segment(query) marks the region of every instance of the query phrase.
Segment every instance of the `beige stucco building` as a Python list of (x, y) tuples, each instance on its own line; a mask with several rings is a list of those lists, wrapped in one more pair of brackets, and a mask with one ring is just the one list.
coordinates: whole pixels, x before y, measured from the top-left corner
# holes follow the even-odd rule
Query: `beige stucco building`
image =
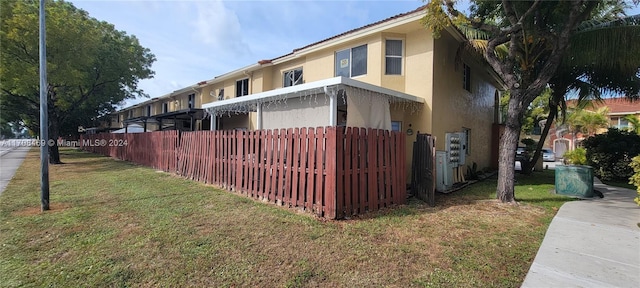
[[(262, 60), (254, 64), (122, 110), (114, 114), (111, 127), (121, 128), (130, 123), (146, 123), (147, 130), (170, 129), (190, 130), (239, 129), (265, 129), (346, 125), (357, 127), (369, 127), (404, 131), (408, 139), (406, 151), (410, 151), (417, 132), (433, 134), (437, 139), (437, 150), (445, 150), (445, 132), (461, 132), (467, 135), (466, 163), (477, 163), (479, 168), (491, 166), (492, 125), (499, 123), (497, 109), (502, 81), (481, 59), (457, 54), (465, 37), (454, 28), (447, 28), (437, 40), (420, 23), (426, 12), (421, 8), (352, 30), (294, 50), (289, 54), (269, 60)], [(407, 153), (407, 167), (411, 165), (411, 154)]]

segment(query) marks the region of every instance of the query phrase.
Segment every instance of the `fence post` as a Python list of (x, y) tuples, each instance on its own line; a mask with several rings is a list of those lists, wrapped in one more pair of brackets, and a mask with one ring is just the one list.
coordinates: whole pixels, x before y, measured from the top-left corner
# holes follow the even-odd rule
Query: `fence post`
[(340, 177), (336, 163), (337, 159), (337, 155), (336, 151), (337, 147), (337, 138), (336, 127), (328, 127), (325, 134), (326, 140), (325, 155), (326, 159), (325, 166), (326, 171), (324, 195), (324, 206), (327, 208), (325, 217), (331, 219), (336, 219), (336, 211), (342, 210), (342, 207), (337, 207), (337, 203), (336, 199), (337, 193), (336, 185), (337, 177)]

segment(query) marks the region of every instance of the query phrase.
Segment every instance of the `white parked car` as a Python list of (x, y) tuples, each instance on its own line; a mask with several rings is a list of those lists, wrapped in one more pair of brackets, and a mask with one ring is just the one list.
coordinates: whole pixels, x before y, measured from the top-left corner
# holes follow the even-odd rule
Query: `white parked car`
[(542, 151), (543, 161), (548, 162), (554, 162), (555, 160), (555, 154), (552, 149), (548, 148), (543, 148)]

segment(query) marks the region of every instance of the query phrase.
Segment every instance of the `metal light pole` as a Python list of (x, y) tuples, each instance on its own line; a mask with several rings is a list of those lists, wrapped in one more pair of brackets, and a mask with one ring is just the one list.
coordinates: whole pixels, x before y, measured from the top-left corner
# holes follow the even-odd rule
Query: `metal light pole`
[(45, 39), (46, 34), (45, 23), (45, 0), (40, 0), (39, 15), (39, 65), (40, 85), (40, 147), (41, 169), (41, 207), (42, 211), (49, 210), (49, 175), (48, 166), (49, 162), (48, 147), (48, 114), (47, 91), (46, 54), (46, 43)]

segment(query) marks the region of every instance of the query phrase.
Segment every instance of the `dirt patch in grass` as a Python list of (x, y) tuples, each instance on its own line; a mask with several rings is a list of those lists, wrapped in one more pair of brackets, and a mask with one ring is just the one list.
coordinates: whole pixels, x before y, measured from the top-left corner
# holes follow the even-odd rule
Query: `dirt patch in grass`
[(31, 207), (23, 208), (22, 210), (18, 211), (14, 211), (12, 214), (15, 216), (29, 216), (41, 214), (46, 213), (54, 213), (58, 212), (63, 211), (71, 207), (71, 205), (67, 203), (50, 203), (49, 208), (50, 209), (46, 211), (42, 211), (41, 207)]
[(380, 286), (403, 287), (512, 287), (520, 285), (536, 253), (550, 219), (562, 201), (547, 195), (548, 183), (536, 183), (520, 187), (523, 200), (519, 206), (505, 205), (492, 200), (496, 182), (484, 181), (450, 195), (438, 195), (435, 208), (411, 198), (408, 204), (339, 221), (325, 221), (312, 215), (254, 200), (143, 167), (71, 150), (65, 150), (63, 160), (68, 164), (51, 166), (51, 201), (56, 213), (40, 213), (37, 175), (38, 159), (31, 153), (0, 199), (0, 259), (4, 259), (0, 274), (7, 275), (5, 286), (130, 286), (153, 287), (161, 286), (236, 287), (361, 287)]

